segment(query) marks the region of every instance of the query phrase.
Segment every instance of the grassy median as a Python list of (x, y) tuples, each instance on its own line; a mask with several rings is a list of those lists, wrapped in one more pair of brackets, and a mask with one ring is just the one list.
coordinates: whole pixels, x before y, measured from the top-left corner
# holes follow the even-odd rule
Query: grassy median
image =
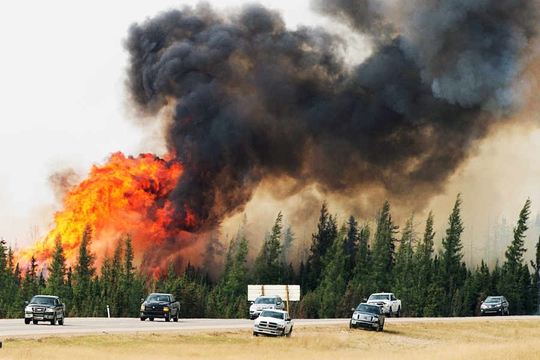
[(118, 334), (105, 334), (89, 336), (67, 336), (32, 339), (4, 339), (0, 354), (0, 359), (13, 360), (35, 359), (46, 360), (92, 360), (207, 359), (292, 359), (296, 360), (343, 359), (486, 359), (535, 359), (540, 352), (538, 337), (540, 330), (540, 316), (537, 320), (444, 322), (386, 324), (383, 332), (352, 330), (345, 326), (295, 327), (291, 338), (253, 337), (250, 330), (151, 333), (122, 335)]

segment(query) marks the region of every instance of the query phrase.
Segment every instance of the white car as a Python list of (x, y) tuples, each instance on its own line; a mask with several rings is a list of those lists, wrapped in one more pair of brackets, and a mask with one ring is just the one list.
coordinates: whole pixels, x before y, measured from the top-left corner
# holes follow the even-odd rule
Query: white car
[(293, 322), (288, 312), (283, 310), (263, 310), (258, 318), (254, 321), (253, 335), (257, 336), (261, 334), (277, 336), (285, 336), (289, 337), (292, 333), (293, 329)]
[(272, 309), (285, 310), (285, 304), (280, 296), (274, 295), (268, 295), (262, 296), (257, 297), (255, 301), (251, 303), (249, 311), (249, 316), (251, 320), (257, 318), (262, 311), (266, 309)]

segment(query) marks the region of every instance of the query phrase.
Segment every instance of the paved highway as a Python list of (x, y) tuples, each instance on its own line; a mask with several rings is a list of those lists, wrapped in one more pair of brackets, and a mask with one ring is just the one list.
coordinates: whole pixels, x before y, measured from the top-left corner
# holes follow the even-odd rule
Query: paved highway
[[(10, 338), (21, 337), (40, 338), (38, 337), (95, 334), (142, 333), (151, 332), (213, 330), (251, 329), (254, 321), (246, 319), (181, 319), (177, 322), (166, 322), (160, 318), (152, 322), (147, 320), (143, 322), (136, 318), (66, 318), (64, 326), (57, 325), (53, 326), (45, 322), (41, 322), (36, 325), (32, 324), (26, 325), (23, 319), (0, 319), (0, 341)], [(467, 322), (514, 321), (533, 320), (540, 321), (540, 316), (510, 316), (500, 317), (495, 316), (489, 317), (447, 318), (386, 318), (386, 326), (403, 322)], [(294, 319), (295, 326), (338, 325), (343, 325), (344, 329), (348, 329), (349, 318), (345, 319)]]
[[(126, 333), (160, 332), (165, 331), (223, 330), (232, 329), (251, 329), (253, 325), (253, 320), (245, 319), (181, 319), (177, 322), (166, 322), (162, 319), (156, 319), (152, 321), (147, 320), (143, 322), (138, 318), (70, 318), (66, 317), (64, 325), (53, 326), (46, 322), (40, 322), (36, 325), (32, 324), (25, 325), (23, 319), (0, 319), (0, 341), (10, 338), (19, 337), (36, 337), (70, 335)], [(296, 326), (323, 325), (342, 324), (348, 328), (348, 319), (300, 319), (294, 320)]]

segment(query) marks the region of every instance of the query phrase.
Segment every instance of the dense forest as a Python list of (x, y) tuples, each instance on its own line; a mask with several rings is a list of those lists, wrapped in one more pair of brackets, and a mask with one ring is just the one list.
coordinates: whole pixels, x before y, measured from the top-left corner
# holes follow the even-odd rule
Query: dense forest
[(540, 239), (536, 245), (535, 261), (526, 263), (524, 241), (529, 221), (531, 201), (527, 199), (513, 229), (513, 237), (505, 252), (505, 259), (491, 268), (483, 261), (474, 268), (467, 268), (463, 260), (462, 234), (464, 227), (460, 212), (463, 199), (458, 195), (448, 221), (441, 248), (435, 249), (434, 213), (428, 214), (422, 235), (415, 232), (412, 215), (401, 230), (392, 218), (390, 204), (386, 201), (378, 212), (374, 222), (361, 224), (352, 216), (344, 224), (339, 224), (323, 202), (317, 227), (313, 233), (305, 261), (295, 265), (289, 260), (293, 240), (292, 229), (284, 229), (283, 216), (280, 212), (257, 254), (252, 254), (253, 261), (249, 261), (250, 243), (242, 226), (225, 251), (223, 269), (217, 279), (189, 263), (178, 270), (178, 264), (171, 263), (166, 270), (152, 275), (136, 269), (130, 235), (126, 234), (119, 239), (112, 256), (105, 258), (98, 269), (95, 264), (96, 255), (91, 252), (92, 230), (88, 225), (82, 235), (76, 263), (71, 267), (67, 266), (61, 238), (57, 237), (55, 251), (45, 272), (33, 258), (28, 268), (19, 268), (13, 249), (0, 239), (0, 318), (23, 318), (24, 302), (36, 294), (56, 294), (65, 302), (69, 317), (106, 317), (108, 305), (111, 317), (137, 317), (142, 297), (153, 291), (172, 293), (181, 300), (181, 317), (246, 318), (248, 314), (247, 284), (300, 284), (302, 293), (301, 301), (290, 304), (291, 316), (301, 318), (350, 317), (350, 309), (372, 292), (391, 291), (403, 301), (403, 316), (478, 316), (481, 302), (487, 295), (505, 295), (509, 301), (511, 314), (538, 314), (540, 289), (539, 285)]

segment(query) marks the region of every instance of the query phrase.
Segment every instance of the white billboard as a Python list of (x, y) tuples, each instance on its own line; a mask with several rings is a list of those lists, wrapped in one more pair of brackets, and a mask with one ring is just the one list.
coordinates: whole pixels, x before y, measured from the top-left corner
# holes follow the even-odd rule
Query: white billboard
[(300, 301), (300, 285), (248, 285), (248, 301), (254, 301), (258, 297), (264, 295), (277, 295), (281, 297), (284, 301)]

